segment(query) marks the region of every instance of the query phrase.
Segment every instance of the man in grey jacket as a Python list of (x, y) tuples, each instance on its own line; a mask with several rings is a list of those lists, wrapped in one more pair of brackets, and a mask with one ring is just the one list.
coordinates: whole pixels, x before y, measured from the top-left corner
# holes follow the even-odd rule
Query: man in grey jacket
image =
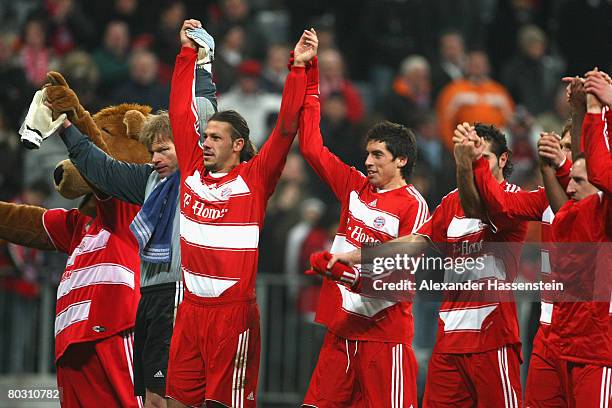
[[(148, 117), (140, 138), (151, 154), (151, 164), (140, 165), (117, 161), (99, 149), (73, 125), (66, 121), (61, 136), (68, 149), (70, 159), (84, 177), (104, 193), (131, 203), (142, 205), (142, 209), (133, 221), (131, 228), (139, 242), (141, 261), (141, 296), (136, 318), (134, 344), (134, 382), (135, 394), (145, 397), (145, 407), (166, 407), (165, 392), (169, 347), (177, 308), (183, 297), (183, 288), (180, 254), (178, 188), (178, 165), (168, 113), (162, 110)], [(200, 129), (206, 128), (207, 119), (216, 111), (215, 89), (210, 70), (210, 59), (204, 59), (202, 64), (197, 66), (195, 90)]]

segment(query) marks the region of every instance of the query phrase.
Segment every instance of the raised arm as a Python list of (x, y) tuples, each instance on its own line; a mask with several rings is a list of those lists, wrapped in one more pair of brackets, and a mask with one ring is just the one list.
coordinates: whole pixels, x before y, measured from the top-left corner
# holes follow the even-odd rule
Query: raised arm
[[(474, 163), (474, 176), (475, 182), (488, 214), (493, 217), (501, 215), (511, 218), (527, 221), (540, 221), (543, 213), (549, 205), (545, 190), (541, 187), (533, 191), (506, 191), (492, 175), (487, 162), (482, 158)], [(555, 175), (564, 189), (569, 181), (569, 168), (571, 164), (564, 156), (557, 137), (551, 134), (543, 133), (539, 143), (540, 152), (557, 168)]]
[(317, 174), (332, 190), (339, 199), (344, 196), (350, 185), (351, 180), (358, 180), (363, 181), (364, 177), (360, 172), (343, 162), (324, 145), (320, 129), (320, 119), (319, 78), (318, 67), (315, 60), (307, 73), (307, 87), (308, 91), (304, 103), (304, 107), (300, 118), (299, 137), (299, 145), (301, 154)]
[(179, 167), (182, 170), (192, 167), (202, 160), (202, 151), (198, 145), (200, 138), (198, 131), (198, 117), (195, 102), (195, 74), (196, 62), (198, 57), (197, 44), (187, 36), (186, 30), (201, 27), (201, 23), (197, 20), (186, 20), (180, 31), (181, 50), (176, 58), (171, 84), (169, 107), (169, 115), (171, 123)]
[(545, 187), (545, 191), (548, 201), (553, 213), (556, 213), (568, 199), (565, 189), (568, 185), (563, 186), (557, 176), (558, 171), (550, 158), (549, 148), (552, 141), (546, 139), (544, 135), (543, 135), (538, 143), (538, 152), (540, 163), (540, 169)]
[(612, 156), (609, 135), (611, 131), (612, 119), (612, 86), (608, 81), (607, 74), (592, 71), (587, 74), (586, 84), (587, 96), (587, 108), (588, 112), (585, 118), (583, 126), (583, 135), (588, 177), (590, 182), (599, 189), (609, 194), (612, 192)]
[(505, 190), (493, 176), (490, 171), (488, 162), (484, 158), (480, 158), (473, 165), (474, 180), (480, 196), (484, 204), (487, 214), (492, 217), (503, 215), (510, 218), (514, 218), (527, 221), (540, 221), (543, 213), (548, 205), (546, 194), (543, 188), (539, 188), (533, 191), (517, 191), (513, 192)]
[(305, 30), (295, 47), (289, 66), (290, 71), (285, 81), (279, 115), (275, 126), (271, 134), (262, 147), (258, 155), (253, 159), (252, 168), (264, 182), (264, 187), (267, 195), (271, 194), (279, 178), (285, 163), (286, 157), (290, 149), (298, 129), (300, 113), (303, 106), (306, 92), (306, 65), (311, 63), (315, 58), (318, 46), (318, 41), (315, 31), (311, 30)]
[(567, 83), (567, 98), (569, 103), (572, 123), (571, 134), (572, 157), (577, 157), (582, 150), (581, 137), (582, 125), (586, 112), (586, 95), (584, 87), (584, 79), (577, 77), (567, 77), (562, 80)]
[(146, 184), (149, 176), (153, 170), (152, 166), (145, 164), (135, 164), (118, 161), (101, 150), (96, 146), (73, 125), (66, 121), (61, 136), (68, 149), (69, 157), (81, 174), (103, 192), (109, 195), (130, 203), (142, 205), (144, 201)]
[(457, 184), (461, 205), (466, 216), (470, 218), (486, 219), (486, 213), (483, 202), (480, 197), (474, 181), (473, 168), (472, 162), (482, 156), (483, 145), (476, 133), (474, 127), (466, 123), (458, 125), (454, 132), (453, 138), (456, 169)]

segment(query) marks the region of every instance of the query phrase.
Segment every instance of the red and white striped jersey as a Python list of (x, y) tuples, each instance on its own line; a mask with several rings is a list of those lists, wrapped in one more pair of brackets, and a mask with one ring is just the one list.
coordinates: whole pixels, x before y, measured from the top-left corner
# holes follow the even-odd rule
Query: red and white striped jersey
[(140, 260), (138, 254), (138, 246), (129, 226), (140, 207), (113, 199), (98, 202), (96, 219), (82, 214), (77, 210), (52, 209), (45, 212), (43, 218), (43, 224), (57, 250), (70, 254), (57, 291), (55, 330), (55, 344), (57, 361), (71, 344), (97, 340), (109, 337), (134, 326), (137, 307), (140, 296), (139, 290), (140, 276)]
[[(478, 219), (466, 218), (460, 203), (458, 191), (455, 190), (444, 197), (432, 215), (416, 233), (427, 237), (439, 250), (443, 256), (453, 258), (470, 258), (483, 257), (485, 268), (481, 270), (475, 268), (459, 274), (451, 270), (445, 271), (445, 282), (452, 282), (472, 280), (479, 281), (495, 280), (512, 282), (517, 275), (521, 249), (519, 244), (524, 241), (528, 224), (502, 215), (490, 215), (491, 222), (486, 223)], [(482, 291), (456, 291), (445, 293), (443, 302), (440, 309), (438, 331), (434, 353), (470, 353), (487, 351), (507, 345), (520, 343), (519, 328), (513, 294), (497, 291), (488, 291), (484, 300)], [(501, 185), (507, 192), (518, 192), (520, 187), (502, 181)], [(480, 159), (474, 166), (483, 166), (489, 171), (489, 163), (484, 159)], [(515, 243), (507, 248), (500, 243)], [(489, 248), (485, 243), (499, 243)]]
[(176, 59), (172, 81), (169, 112), (181, 176), (181, 200), (180, 229), (183, 276), (187, 290), (185, 299), (206, 304), (223, 303), (255, 298), (255, 281), (257, 269), (259, 236), (264, 218), (266, 204), (275, 187), (285, 163), (285, 159), (297, 130), (299, 112), (305, 98), (306, 77), (304, 67), (292, 67), (285, 84), (280, 112), (276, 127), (258, 154), (247, 162), (242, 163), (224, 175), (214, 175), (204, 169), (202, 149), (198, 146), (199, 134), (196, 110), (194, 103), (194, 75), (197, 52), (189, 47), (183, 47)]
[[(341, 216), (338, 230), (331, 249), (332, 253), (348, 252), (361, 247), (364, 243), (377, 244), (414, 232), (430, 216), (426, 202), (414, 186), (408, 185), (388, 191), (377, 191), (362, 173), (344, 163), (324, 146), (320, 132), (320, 106), (318, 98), (306, 98), (300, 124), (299, 142), (302, 154), (318, 175), (332, 190), (341, 204)], [(366, 296), (352, 291), (342, 284), (324, 279), (316, 315), (316, 321), (323, 324), (336, 335), (346, 339), (411, 344), (413, 335), (412, 302), (399, 302)]]
[[(508, 192), (499, 184), (487, 167), (479, 166), (474, 171), (474, 179), (481, 198), (488, 214), (492, 216), (504, 215), (517, 220), (528, 221), (541, 221), (541, 280), (546, 283), (551, 281), (551, 272), (549, 248), (548, 243), (552, 242), (551, 231), (551, 225), (555, 215), (549, 205), (545, 190), (542, 186), (532, 191), (522, 191)], [(547, 343), (550, 332), (550, 326), (554, 307), (551, 294), (545, 291), (541, 291), (541, 303), (540, 326), (539, 333), (533, 341), (543, 341)], [(567, 159), (557, 171), (556, 175), (561, 185), (565, 188), (569, 182), (569, 174), (572, 162)]]

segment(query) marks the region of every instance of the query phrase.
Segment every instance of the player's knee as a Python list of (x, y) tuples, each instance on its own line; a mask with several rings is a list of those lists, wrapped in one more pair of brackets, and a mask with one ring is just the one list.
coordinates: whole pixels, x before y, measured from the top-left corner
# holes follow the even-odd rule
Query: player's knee
[(145, 408), (156, 408), (179, 407), (184, 407), (184, 405), (179, 403), (179, 405), (173, 405), (167, 402), (166, 398), (164, 397), (165, 391), (164, 389), (148, 389), (147, 387), (146, 391), (145, 404)]

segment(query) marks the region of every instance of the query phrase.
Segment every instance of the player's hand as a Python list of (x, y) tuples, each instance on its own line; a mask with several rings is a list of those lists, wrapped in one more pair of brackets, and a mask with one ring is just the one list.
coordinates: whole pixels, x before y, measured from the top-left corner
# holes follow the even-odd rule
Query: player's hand
[(361, 251), (358, 249), (351, 252), (345, 253), (332, 254), (332, 256), (329, 260), (327, 264), (327, 269), (331, 269), (338, 262), (352, 267), (356, 264), (360, 263)]
[(559, 168), (565, 159), (560, 143), (560, 138), (555, 132), (542, 132), (537, 144), (538, 148), (538, 155), (540, 159), (541, 166), (549, 166), (556, 169)]
[(299, 66), (304, 66), (310, 61), (317, 55), (318, 45), (318, 38), (315, 30), (313, 28), (304, 31), (299, 41), (295, 46), (294, 51), (294, 65)]
[(601, 71), (591, 71), (587, 73), (584, 86), (587, 93), (587, 110), (589, 105), (594, 105), (596, 101), (589, 101), (588, 94), (592, 94), (604, 105), (612, 108), (612, 86), (610, 78), (607, 74)]
[(339, 262), (328, 268), (327, 265), (332, 256), (328, 251), (313, 253), (310, 257), (311, 269), (305, 272), (308, 275), (312, 275), (317, 274), (323, 276), (336, 282), (339, 282), (351, 287), (355, 286), (359, 278), (359, 272), (352, 267)]
[(457, 125), (457, 127), (455, 128), (452, 140), (454, 144), (460, 144), (467, 140), (470, 134), (470, 132), (475, 128), (466, 122)]
[(474, 127), (466, 123), (458, 125), (454, 133), (453, 142), (455, 143), (454, 148), (454, 154), (457, 165), (461, 164), (468, 165), (472, 162), (478, 160), (482, 155), (484, 148), (483, 140), (477, 134)]
[(184, 21), (180, 31), (180, 38), (181, 46), (187, 46), (197, 50), (199, 46), (195, 42), (186, 35), (186, 30), (189, 29), (199, 28), (203, 26), (199, 20), (189, 19)]
[(563, 80), (567, 84), (566, 91), (566, 97), (571, 109), (573, 113), (582, 114), (586, 113), (586, 92), (584, 88), (584, 79), (577, 76), (575, 77), (564, 77)]

